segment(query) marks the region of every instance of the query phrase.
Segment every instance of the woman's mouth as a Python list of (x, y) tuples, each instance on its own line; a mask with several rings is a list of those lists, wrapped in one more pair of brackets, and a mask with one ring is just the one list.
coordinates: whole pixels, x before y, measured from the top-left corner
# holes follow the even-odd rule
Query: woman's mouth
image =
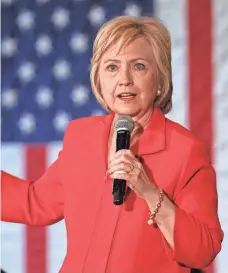
[(121, 93), (123, 94), (119, 94), (117, 97), (123, 101), (128, 102), (128, 101), (132, 101), (136, 96), (136, 94), (130, 93)]

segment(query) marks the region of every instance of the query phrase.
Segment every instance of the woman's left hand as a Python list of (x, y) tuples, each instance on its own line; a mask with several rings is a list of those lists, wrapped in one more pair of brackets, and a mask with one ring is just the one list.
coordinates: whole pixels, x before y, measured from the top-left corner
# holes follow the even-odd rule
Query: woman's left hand
[(126, 180), (128, 186), (140, 197), (145, 200), (152, 195), (157, 194), (157, 189), (153, 183), (149, 179), (144, 169), (142, 164), (133, 154), (130, 150), (119, 150), (110, 160), (108, 172), (113, 179), (122, 179)]

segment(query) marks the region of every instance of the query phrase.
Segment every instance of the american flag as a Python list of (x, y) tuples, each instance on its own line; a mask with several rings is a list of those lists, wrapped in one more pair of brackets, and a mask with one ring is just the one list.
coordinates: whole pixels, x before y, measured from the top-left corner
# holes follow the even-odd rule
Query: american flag
[[(172, 52), (173, 78), (174, 84), (173, 111), (167, 116), (190, 129), (207, 143), (217, 172), (219, 200), (219, 214), (225, 237), (222, 250), (212, 265), (204, 271), (209, 273), (228, 273), (228, 267), (228, 217), (228, 93), (228, 0), (102, 0), (2, 0), (2, 95), (1, 99), (2, 111), (2, 169), (20, 177), (33, 180), (38, 178), (57, 156), (66, 126), (70, 120), (85, 116), (105, 114), (96, 101), (92, 93), (89, 81), (90, 60), (92, 52), (92, 44), (98, 29), (104, 22), (118, 15), (151, 15), (161, 19), (170, 31), (173, 45)], [(1, 223), (1, 267), (8, 273), (57, 273), (66, 254), (66, 236), (64, 220), (54, 225), (42, 228), (30, 227), (19, 224)]]

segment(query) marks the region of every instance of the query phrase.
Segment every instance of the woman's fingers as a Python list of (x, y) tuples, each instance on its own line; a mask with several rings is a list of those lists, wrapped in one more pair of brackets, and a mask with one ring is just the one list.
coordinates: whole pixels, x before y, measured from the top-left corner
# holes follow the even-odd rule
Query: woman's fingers
[(109, 163), (109, 169), (113, 169), (113, 167), (117, 165), (122, 164), (120, 167), (125, 168), (128, 166), (126, 165), (132, 165), (132, 162), (135, 162), (137, 160), (133, 154), (128, 150), (120, 150), (112, 157)]
[(130, 150), (127, 150), (123, 149), (118, 151), (111, 157), (110, 162), (111, 162), (115, 160), (119, 160), (117, 159), (124, 160), (125, 158), (129, 158), (134, 159), (135, 157)]
[(124, 161), (126, 162), (118, 162), (118, 161), (114, 163), (112, 163), (112, 164), (108, 170), (108, 171), (110, 174), (117, 171), (123, 171), (127, 173), (131, 172), (133, 170), (134, 166), (133, 166), (131, 161), (129, 160)]
[(132, 190), (136, 191), (136, 187), (137, 181), (135, 181), (134, 176), (134, 174), (130, 173), (123, 173), (115, 172), (110, 175), (110, 177), (113, 179), (121, 179), (125, 180), (127, 184)]
[(111, 178), (116, 179), (122, 179), (128, 181), (132, 178), (132, 174), (119, 172), (113, 172), (110, 176)]

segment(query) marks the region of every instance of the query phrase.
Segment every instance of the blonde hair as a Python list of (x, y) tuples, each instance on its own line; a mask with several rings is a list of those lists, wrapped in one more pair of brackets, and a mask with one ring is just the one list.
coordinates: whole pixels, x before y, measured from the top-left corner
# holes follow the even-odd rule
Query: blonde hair
[(151, 45), (152, 52), (156, 67), (157, 81), (160, 95), (155, 98), (154, 106), (158, 107), (166, 114), (171, 110), (172, 104), (172, 92), (173, 88), (172, 81), (171, 52), (171, 42), (169, 33), (165, 26), (158, 20), (152, 17), (139, 17), (139, 18), (128, 16), (119, 16), (105, 23), (98, 32), (93, 47), (93, 56), (91, 62), (91, 70), (90, 77), (92, 89), (98, 101), (103, 107), (105, 110), (110, 111), (102, 96), (98, 74), (100, 61), (101, 57), (108, 48), (114, 44), (117, 44), (119, 51), (136, 39), (141, 37), (146, 39)]

